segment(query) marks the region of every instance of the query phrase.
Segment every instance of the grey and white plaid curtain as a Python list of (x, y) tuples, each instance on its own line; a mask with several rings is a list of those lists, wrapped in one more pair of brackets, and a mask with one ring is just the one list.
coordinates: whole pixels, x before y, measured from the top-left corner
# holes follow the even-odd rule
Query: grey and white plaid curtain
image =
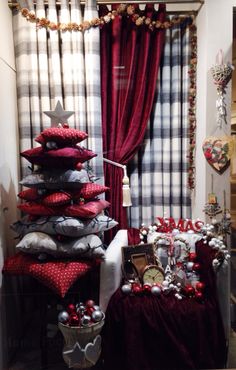
[(188, 134), (188, 98), (189, 78), (188, 74), (190, 57), (190, 42), (189, 31), (185, 24), (166, 31), (166, 36), (164, 52), (162, 63), (159, 72), (159, 76), (157, 84), (157, 93), (144, 142), (142, 147), (133, 160), (129, 167), (130, 173), (131, 189), (132, 201), (133, 205), (130, 210), (130, 225), (134, 227), (139, 227), (142, 223), (149, 225), (154, 222), (157, 216), (173, 217), (175, 218), (182, 217), (187, 218), (191, 216), (191, 208), (190, 191), (187, 186), (188, 174), (188, 147), (189, 143)]
[[(99, 154), (91, 163), (96, 177), (100, 177), (102, 183), (103, 177), (101, 111), (100, 80), (100, 43), (99, 28), (91, 28), (83, 32), (61, 32), (37, 28), (35, 24), (26, 21), (19, 12), (15, 12), (13, 18), (14, 37), (17, 74), (17, 92), (19, 116), (19, 133), (20, 151), (25, 150), (36, 145), (33, 139), (45, 128), (50, 126), (50, 119), (42, 111), (54, 110), (59, 99), (65, 110), (75, 111), (74, 115), (68, 119), (70, 126), (88, 132), (89, 138), (81, 144)], [(53, 22), (67, 23), (72, 22), (81, 23), (83, 19), (89, 20), (97, 16), (96, 0), (87, 0), (83, 15), (79, 0), (72, 0), (69, 7), (68, 0), (61, 0), (60, 9), (56, 7), (56, 0), (49, 0), (47, 8), (42, 0), (37, 0), (37, 5), (33, 5), (33, 0), (19, 0), (20, 5), (34, 11), (38, 17), (46, 17)], [(28, 162), (22, 159), (22, 174), (26, 175)]]

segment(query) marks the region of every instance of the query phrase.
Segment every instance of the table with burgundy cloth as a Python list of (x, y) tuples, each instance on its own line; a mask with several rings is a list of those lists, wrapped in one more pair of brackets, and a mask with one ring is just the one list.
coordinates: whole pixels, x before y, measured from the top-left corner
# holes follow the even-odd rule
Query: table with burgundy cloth
[(206, 284), (204, 302), (199, 302), (192, 298), (183, 298), (183, 300), (177, 300), (172, 293), (158, 297), (150, 294), (136, 295), (125, 295), (119, 288), (112, 297), (107, 308), (105, 325), (102, 334), (103, 343), (102, 355), (104, 362), (105, 370), (141, 370), (186, 369), (196, 369), (225, 368), (227, 353), (227, 347), (223, 325), (217, 298), (215, 273), (212, 268), (212, 250), (201, 241), (196, 244), (196, 251), (198, 260), (201, 264), (200, 280)]

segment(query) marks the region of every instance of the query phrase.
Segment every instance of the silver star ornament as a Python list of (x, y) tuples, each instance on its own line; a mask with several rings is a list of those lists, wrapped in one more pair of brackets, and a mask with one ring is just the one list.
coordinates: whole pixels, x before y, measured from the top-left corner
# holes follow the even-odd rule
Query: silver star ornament
[(44, 112), (47, 116), (51, 118), (51, 125), (52, 127), (56, 127), (59, 123), (64, 124), (62, 123), (67, 123), (68, 118), (75, 113), (73, 112), (75, 111), (65, 111), (62, 106), (60, 101), (58, 99), (55, 110), (49, 111), (44, 111)]

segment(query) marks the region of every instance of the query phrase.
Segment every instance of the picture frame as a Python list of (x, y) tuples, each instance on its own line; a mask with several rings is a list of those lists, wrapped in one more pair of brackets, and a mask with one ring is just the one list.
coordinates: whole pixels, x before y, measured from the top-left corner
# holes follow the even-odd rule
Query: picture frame
[(154, 247), (152, 243), (145, 243), (147, 244), (142, 244), (127, 246), (122, 247), (122, 260), (124, 268), (126, 264), (125, 263), (130, 262), (134, 265), (138, 272), (139, 276), (141, 276), (144, 269), (147, 265), (151, 265), (156, 264), (156, 261), (154, 251)]

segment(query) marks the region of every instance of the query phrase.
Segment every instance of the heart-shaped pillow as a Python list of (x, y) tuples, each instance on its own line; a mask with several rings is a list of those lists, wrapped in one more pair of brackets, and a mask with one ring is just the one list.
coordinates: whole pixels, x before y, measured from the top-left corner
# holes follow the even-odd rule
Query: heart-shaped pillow
[(3, 272), (7, 274), (22, 275), (29, 275), (33, 277), (52, 290), (61, 297), (63, 298), (69, 289), (76, 280), (91, 270), (94, 265), (91, 261), (73, 261), (69, 262), (53, 261), (42, 263), (35, 259), (30, 256), (26, 255), (22, 253), (17, 253), (17, 254), (6, 259), (5, 264), (4, 262)]
[(94, 343), (88, 343), (85, 348), (85, 355), (86, 359), (92, 363), (94, 365), (95, 365), (101, 353), (101, 336), (99, 335), (97, 335), (93, 342)]
[(223, 173), (228, 167), (230, 162), (230, 158), (232, 150), (232, 140), (230, 137), (224, 136), (226, 137), (209, 137), (204, 140), (202, 147), (204, 154), (205, 157), (208, 163), (219, 173)]

